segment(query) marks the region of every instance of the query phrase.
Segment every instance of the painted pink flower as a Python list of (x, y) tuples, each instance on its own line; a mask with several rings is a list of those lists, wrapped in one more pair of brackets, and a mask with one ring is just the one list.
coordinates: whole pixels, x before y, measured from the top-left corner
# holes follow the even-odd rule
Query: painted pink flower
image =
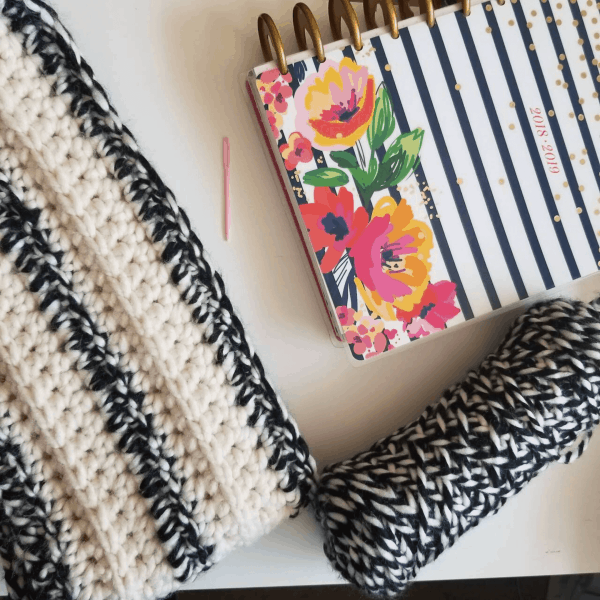
[(363, 355), (373, 346), (373, 342), (368, 335), (362, 335), (352, 328), (345, 332), (346, 341), (351, 344), (354, 352), (359, 355)]
[(366, 211), (362, 206), (354, 210), (354, 199), (351, 193), (344, 187), (339, 188), (338, 194), (325, 187), (316, 187), (314, 194), (314, 202), (300, 205), (299, 207), (304, 219), (315, 252), (327, 248), (321, 263), (321, 269), (323, 273), (329, 273), (335, 268), (346, 248), (351, 248), (368, 224), (368, 216)]
[(373, 117), (375, 101), (375, 80), (366, 67), (358, 65), (346, 56), (338, 63), (328, 59), (320, 65), (318, 73), (308, 76), (296, 92), (295, 103), (297, 112), (296, 123), (297, 130), (310, 140), (313, 146), (322, 150), (342, 150), (354, 145), (366, 131)]
[(342, 326), (347, 326), (351, 325), (354, 321), (354, 316), (355, 312), (353, 308), (345, 306), (336, 307), (336, 313), (339, 321)]
[(365, 354), (365, 358), (370, 358), (374, 356), (378, 355), (385, 351), (388, 344), (388, 340), (384, 334), (385, 333), (380, 332), (374, 336), (372, 349), (371, 349)]
[(287, 143), (281, 145), (279, 149), (285, 162), (285, 166), (288, 171), (295, 169), (299, 162), (310, 162), (313, 157), (312, 147), (311, 146), (310, 141), (297, 132), (293, 132), (289, 137)]
[(356, 275), (355, 283), (368, 309), (375, 315), (386, 321), (396, 321), (395, 310), (410, 310), (420, 301), (429, 281), (429, 255), (433, 244), (431, 230), (428, 225), (415, 219), (411, 208), (403, 198), (398, 205), (393, 198), (386, 196), (378, 201), (374, 208), (370, 222), (349, 253), (354, 260)]
[(278, 68), (274, 68), (263, 72), (260, 77), (260, 81), (265, 85), (273, 84), (280, 76), (285, 82), (290, 83), (292, 80), (292, 76), (289, 71), (285, 75), (281, 75), (281, 73)]
[(410, 312), (396, 310), (398, 320), (404, 321), (404, 329), (411, 338), (418, 338), (445, 329), (446, 323), (460, 312), (459, 308), (455, 306), (456, 292), (456, 285), (449, 281), (441, 281), (434, 284), (430, 283), (423, 295), (421, 302), (414, 307)]

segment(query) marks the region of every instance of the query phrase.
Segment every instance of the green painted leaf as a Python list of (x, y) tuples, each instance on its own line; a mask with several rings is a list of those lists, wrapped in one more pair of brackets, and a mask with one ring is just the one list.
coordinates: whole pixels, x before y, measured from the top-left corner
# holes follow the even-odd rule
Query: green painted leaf
[(358, 162), (355, 155), (349, 152), (345, 151), (331, 151), (330, 154), (330, 158), (336, 162), (340, 167), (345, 168), (359, 168)]
[(349, 176), (343, 171), (336, 168), (321, 168), (306, 173), (302, 179), (305, 184), (317, 187), (337, 187), (345, 185), (349, 182)]
[(401, 135), (396, 138), (388, 148), (380, 166), (377, 181), (381, 188), (394, 186), (410, 175), (419, 164), (419, 159), (418, 154), (422, 145), (424, 133), (422, 129), (418, 128), (410, 132)]
[(367, 138), (370, 146), (374, 151), (381, 146), (389, 137), (393, 133), (395, 125), (395, 121), (392, 104), (385, 86), (381, 85), (378, 90), (375, 103), (373, 118), (367, 130)]

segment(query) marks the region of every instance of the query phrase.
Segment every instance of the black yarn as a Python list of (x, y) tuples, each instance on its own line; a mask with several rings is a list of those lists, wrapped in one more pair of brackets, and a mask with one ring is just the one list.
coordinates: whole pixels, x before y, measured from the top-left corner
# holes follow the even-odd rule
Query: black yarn
[(325, 551), (332, 564), (346, 579), (372, 595), (393, 596), (402, 592), (421, 567), (434, 559), (483, 518), (498, 511), (504, 503), (553, 462), (570, 462), (582, 455), (599, 420), (600, 342), (600, 300), (592, 303), (558, 300), (536, 305), (518, 319), (496, 353), (489, 356), (476, 371), (472, 371), (463, 382), (446, 391), (439, 402), (427, 408), (417, 420), (375, 444), (370, 450), (325, 469), (315, 502), (317, 515), (326, 532)]

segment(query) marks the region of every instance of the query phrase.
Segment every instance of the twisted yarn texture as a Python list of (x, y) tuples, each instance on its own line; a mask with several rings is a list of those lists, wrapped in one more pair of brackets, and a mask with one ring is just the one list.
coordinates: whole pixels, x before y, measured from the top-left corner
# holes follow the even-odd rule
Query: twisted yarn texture
[(419, 571), (485, 517), (495, 513), (527, 483), (554, 462), (568, 463), (582, 455), (599, 420), (598, 410), (600, 373), (600, 302), (587, 303), (558, 300), (534, 306), (518, 319), (499, 348), (462, 382), (447, 390), (439, 401), (426, 409), (418, 419), (375, 444), (371, 449), (325, 470), (316, 497), (316, 512), (325, 530), (325, 551), (333, 566), (348, 580), (372, 595), (391, 596), (399, 594)]
[(152, 599), (165, 596), (210, 567), (236, 547), (250, 543), (307, 504), (315, 488), (314, 463), (296, 425), (270, 384), (225, 291), (221, 277), (212, 269), (184, 211), (141, 152), (55, 12), (40, 0), (0, 0), (0, 556), (11, 598), (57, 600)]

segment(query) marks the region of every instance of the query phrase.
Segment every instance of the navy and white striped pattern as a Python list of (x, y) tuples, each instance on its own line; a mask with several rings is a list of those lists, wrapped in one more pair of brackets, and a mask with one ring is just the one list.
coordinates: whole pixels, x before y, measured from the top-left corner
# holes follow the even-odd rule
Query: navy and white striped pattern
[(0, 500), (0, 555), (11, 597), (152, 599), (165, 596), (212, 565), (237, 546), (249, 543), (307, 504), (315, 486), (315, 465), (295, 423), (271, 386), (226, 295), (221, 277), (211, 268), (184, 212), (137, 146), (53, 10), (42, 1), (0, 0), (0, 316)]

